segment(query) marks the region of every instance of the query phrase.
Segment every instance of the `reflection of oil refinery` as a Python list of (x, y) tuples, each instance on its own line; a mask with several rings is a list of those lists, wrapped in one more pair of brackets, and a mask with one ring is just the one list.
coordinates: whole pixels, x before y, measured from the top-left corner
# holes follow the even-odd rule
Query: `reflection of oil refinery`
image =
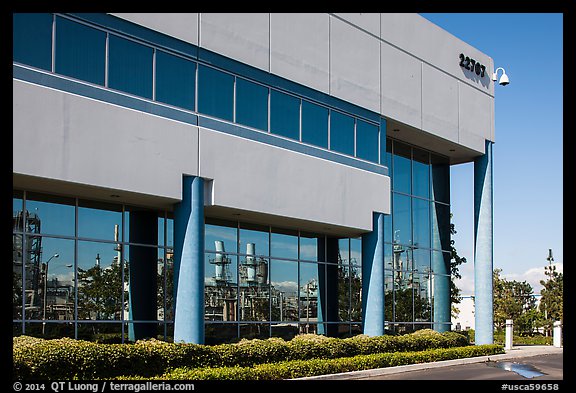
[[(246, 254), (239, 257), (238, 276), (231, 272), (232, 259), (226, 253), (223, 241), (215, 240), (215, 256), (208, 261), (214, 267), (212, 275), (206, 271), (206, 276), (211, 276), (211, 280), (205, 280), (205, 319), (213, 321), (242, 321), (246, 320), (255, 321), (266, 321), (317, 322), (317, 283), (313, 279), (302, 287), (299, 292), (282, 290), (269, 283), (269, 260), (257, 255), (255, 243), (246, 243)], [(298, 304), (300, 300), (300, 318), (298, 314)]]

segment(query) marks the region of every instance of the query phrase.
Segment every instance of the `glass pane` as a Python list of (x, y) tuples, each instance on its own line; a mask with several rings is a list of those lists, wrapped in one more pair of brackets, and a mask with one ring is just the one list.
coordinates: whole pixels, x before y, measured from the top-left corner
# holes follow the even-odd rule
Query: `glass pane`
[(234, 78), (232, 75), (222, 72), (210, 67), (199, 65), (198, 76), (198, 111), (204, 114), (231, 121), (233, 121)]
[(241, 224), (239, 244), (240, 249), (238, 251), (239, 253), (252, 256), (258, 255), (269, 256), (269, 232), (267, 227), (259, 226), (254, 226), (247, 224)]
[(339, 263), (344, 265), (348, 265), (350, 262), (350, 239), (348, 238), (338, 239), (339, 255)]
[(122, 239), (122, 206), (101, 203), (79, 200), (78, 217), (78, 237), (117, 241)]
[(414, 269), (419, 273), (429, 273), (431, 270), (431, 261), (430, 250), (424, 249), (414, 249), (413, 252), (414, 261), (413, 262)]
[(270, 326), (268, 323), (262, 324), (264, 323), (251, 323), (247, 324), (240, 324), (240, 338), (244, 338), (249, 340), (254, 339), (259, 339), (263, 340), (270, 337)]
[(352, 156), (354, 155), (354, 118), (336, 111), (331, 111), (330, 116), (330, 149), (342, 153)]
[(271, 256), (279, 258), (298, 259), (298, 232), (296, 231), (283, 230), (277, 229), (273, 229), (271, 235)]
[(124, 228), (125, 226), (124, 240), (133, 243), (147, 244), (154, 245), (158, 245), (159, 232), (158, 231), (159, 224), (158, 213), (157, 211), (136, 207), (126, 206), (124, 213)]
[(167, 213), (166, 228), (166, 246), (170, 248), (172, 248), (174, 244), (174, 224), (173, 215), (172, 211)]
[(430, 248), (431, 230), (430, 221), (430, 201), (416, 198), (412, 198), (413, 217), (414, 245), (418, 247)]
[(271, 323), (271, 337), (278, 337), (288, 341), (295, 337), (295, 336), (299, 334), (298, 325), (297, 323), (276, 323), (278, 324)]
[(239, 257), (240, 296), (240, 319), (245, 321), (249, 320), (254, 321), (268, 321), (270, 316), (269, 289), (269, 259), (263, 256), (267, 256), (269, 251), (269, 234), (265, 227), (248, 226), (252, 229), (244, 228), (240, 230), (240, 250), (246, 254)]
[(362, 271), (360, 266), (352, 265), (349, 267), (350, 287), (350, 321), (355, 321), (357, 322), (362, 321)]
[(382, 162), (388, 169), (388, 174), (392, 182), (393, 182), (393, 178), (392, 157), (392, 142), (390, 139), (386, 138), (385, 146), (380, 145), (382, 150), (386, 149), (385, 150), (385, 152), (383, 151), (381, 156)]
[(300, 263), (299, 297), (300, 322), (305, 324), (307, 333), (309, 330), (309, 324), (318, 322), (319, 281), (318, 272), (318, 264), (310, 263)]
[(223, 256), (227, 256), (227, 253), (237, 253), (237, 228), (235, 223), (222, 222), (218, 224), (211, 224), (207, 222), (205, 225), (205, 251), (221, 251)]
[(387, 242), (391, 243), (393, 240), (393, 231), (392, 226), (393, 218), (392, 214), (385, 214), (384, 217), (384, 241)]
[[(338, 321), (351, 321), (350, 310), (350, 298), (351, 292), (350, 273), (350, 267), (345, 265), (337, 265), (337, 289), (338, 297), (337, 301), (338, 305)], [(333, 266), (329, 266), (328, 269), (336, 268)], [(327, 321), (332, 321), (329, 317)]]
[(158, 213), (157, 222), (157, 226), (158, 236), (157, 243), (160, 247), (165, 245), (165, 223), (164, 212), (160, 212)]
[(433, 249), (451, 250), (450, 239), (450, 207), (447, 205), (431, 202), (431, 208), (433, 209), (431, 213), (432, 227), (432, 233), (431, 238)]
[[(123, 316), (124, 320), (143, 321), (157, 321), (164, 308), (162, 296), (162, 278), (158, 276), (162, 269), (162, 258), (158, 258), (158, 248), (135, 245), (129, 245), (124, 248), (123, 258), (126, 268), (124, 274), (124, 288), (126, 289), (124, 303), (125, 307)], [(129, 325), (129, 337), (130, 341), (156, 336), (156, 324), (133, 323)], [(119, 264), (113, 262), (111, 270), (115, 265), (120, 276)]]
[(162, 102), (191, 110), (195, 110), (195, 93), (196, 63), (177, 56), (171, 55), (159, 50), (156, 53), (156, 100)]
[(432, 154), (431, 158), (432, 168), (431, 172), (432, 180), (432, 198), (436, 201), (448, 203), (450, 202), (450, 169), (449, 160), (446, 158)]
[(392, 197), (393, 199), (393, 213), (394, 243), (409, 245), (412, 245), (412, 228), (411, 205), (411, 199), (409, 196), (393, 193)]
[(414, 277), (414, 316), (416, 322), (430, 322), (431, 320), (432, 285), (432, 274), (422, 275), (417, 273)]
[(75, 232), (75, 201), (71, 198), (64, 198), (39, 194), (27, 193), (26, 207), (29, 214), (28, 219), (26, 223), (27, 231), (37, 233), (74, 236)]
[(312, 261), (318, 261), (318, 251), (319, 237), (323, 237), (318, 235), (306, 233), (300, 233), (299, 259), (303, 260)]
[(270, 132), (277, 135), (281, 135), (295, 140), (299, 140), (300, 106), (300, 99), (295, 97), (275, 90), (271, 90), (270, 115)]
[(39, 68), (50, 71), (52, 63), (52, 31), (53, 15), (49, 13), (13, 13), (13, 61), (18, 62)]
[(398, 142), (394, 142), (393, 169), (393, 191), (402, 192), (407, 194), (411, 194), (411, 150), (410, 146)]
[(71, 338), (75, 338), (75, 328), (73, 322), (55, 321), (48, 321), (45, 323), (39, 323), (33, 322), (29, 323), (25, 323), (26, 332), (24, 333), (28, 336), (38, 337), (48, 339), (54, 339), (66, 337)]
[(233, 342), (237, 341), (238, 335), (238, 325), (235, 323), (205, 323), (205, 344), (210, 345), (214, 345)]
[(23, 316), (22, 309), (23, 311), (23, 294), (24, 294), (22, 285), (23, 273), (23, 236), (14, 234), (13, 237), (13, 260), (12, 283), (12, 293), (13, 315), (13, 320), (21, 320)]
[(109, 66), (108, 87), (147, 98), (152, 98), (153, 62), (153, 49), (135, 42), (118, 37), (114, 35), (109, 35)]
[(390, 271), (386, 270), (384, 278), (384, 289), (385, 295), (384, 293), (385, 311), (385, 321), (394, 321), (394, 292), (395, 280), (394, 273)]
[[(392, 249), (393, 249), (392, 245), (388, 243), (384, 243), (384, 268), (389, 270), (393, 269), (394, 260), (393, 255)], [(388, 275), (388, 272), (384, 273)]]
[(402, 322), (413, 322), (413, 290), (411, 286), (408, 285), (396, 286), (394, 301), (395, 321)]
[(391, 173), (390, 162), (391, 158), (388, 154), (388, 138), (386, 138), (387, 131), (387, 122), (385, 118), (380, 118), (380, 134), (379, 138), (380, 142), (380, 164), (385, 166), (389, 168)]
[(302, 142), (308, 143), (319, 147), (328, 148), (328, 109), (324, 107), (310, 103), (310, 102), (303, 100), (302, 103)]
[(74, 22), (64, 18), (56, 17), (56, 25), (55, 72), (61, 74), (104, 86), (105, 76), (106, 42), (106, 33), (102, 31)]
[(18, 191), (13, 191), (13, 231), (18, 232), (23, 232), (26, 228), (24, 220), (24, 216), (22, 212), (23, 210), (23, 197), (22, 192)]
[(242, 124), (248, 126), (267, 131), (268, 127), (268, 88), (258, 84), (250, 82), (241, 78), (237, 78), (236, 83), (236, 123)]
[(414, 148), (413, 151), (413, 195), (414, 195), (426, 198), (430, 198), (430, 174), (429, 153), (420, 149)]
[(362, 261), (362, 242), (361, 238), (351, 238), (350, 241), (350, 263), (353, 265), (361, 265)]
[(165, 297), (167, 293), (166, 282), (166, 274), (167, 272), (165, 268), (165, 254), (163, 248), (156, 249), (157, 253), (157, 260), (156, 264), (157, 268), (156, 275), (157, 301), (157, 319), (161, 321), (165, 319), (166, 310), (165, 309)]
[[(75, 296), (74, 273), (74, 240), (60, 239), (43, 237), (41, 239), (41, 248), (40, 281), (38, 285), (42, 290), (42, 316), (38, 319), (55, 320), (70, 320), (74, 319), (74, 300)], [(27, 314), (28, 320), (33, 318)]]
[(272, 260), (270, 273), (272, 300), (272, 312), (271, 321), (298, 321), (298, 263), (295, 261)]
[(357, 120), (356, 129), (356, 156), (371, 162), (378, 163), (378, 150), (379, 130), (378, 126), (361, 120)]
[(255, 284), (248, 279), (247, 284), (241, 281), (241, 284), (239, 288), (240, 320), (245, 321), (268, 321), (270, 318), (270, 310), (269, 287), (267, 284)]
[[(127, 289), (127, 278), (123, 282), (121, 265), (118, 261), (119, 252), (115, 244), (79, 241), (78, 246), (78, 318), (94, 320), (120, 320), (122, 316), (122, 304), (129, 301)], [(127, 254), (124, 259), (129, 262)], [(124, 276), (128, 275), (125, 268)]]
[[(123, 342), (122, 331), (122, 324), (120, 323), (78, 323), (78, 339), (95, 342), (111, 343), (115, 343), (117, 344)], [(125, 336), (123, 340), (128, 340)], [(127, 330), (126, 328), (126, 337), (127, 336)]]
[(174, 266), (173, 255), (166, 249), (159, 249), (159, 258), (162, 257), (166, 261), (162, 268), (162, 275), (164, 278), (164, 284), (163, 288), (165, 301), (165, 321), (173, 321), (174, 317), (173, 313), (174, 309), (174, 303), (173, 299), (174, 293)]
[(237, 321), (238, 294), (237, 275), (237, 256), (229, 256), (225, 254), (215, 253), (205, 253), (205, 319), (212, 321)]

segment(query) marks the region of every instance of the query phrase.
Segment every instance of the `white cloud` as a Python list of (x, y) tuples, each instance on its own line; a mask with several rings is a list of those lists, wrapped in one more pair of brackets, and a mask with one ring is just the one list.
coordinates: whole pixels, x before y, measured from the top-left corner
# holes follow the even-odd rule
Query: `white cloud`
[[(548, 278), (545, 274), (544, 266), (540, 267), (534, 267), (520, 273), (507, 273), (505, 269), (502, 269), (500, 276), (508, 281), (526, 282), (531, 285), (534, 294), (540, 294), (542, 287), (539, 280), (545, 280)], [(462, 276), (462, 279), (456, 281), (456, 286), (461, 289), (462, 296), (467, 296), (474, 295), (474, 271), (473, 264), (468, 263), (460, 266), (460, 272)], [(563, 273), (563, 263), (555, 263), (553, 264), (556, 268), (557, 272)]]
[[(545, 270), (543, 266), (539, 267), (531, 268), (524, 272), (520, 273), (514, 273), (506, 274), (504, 270), (501, 273), (501, 277), (502, 277), (509, 281), (513, 281), (522, 282), (526, 281), (533, 289), (534, 294), (539, 294), (543, 286), (540, 284), (540, 280), (547, 280), (548, 277), (545, 274)], [(557, 272), (563, 273), (563, 263), (554, 263)]]

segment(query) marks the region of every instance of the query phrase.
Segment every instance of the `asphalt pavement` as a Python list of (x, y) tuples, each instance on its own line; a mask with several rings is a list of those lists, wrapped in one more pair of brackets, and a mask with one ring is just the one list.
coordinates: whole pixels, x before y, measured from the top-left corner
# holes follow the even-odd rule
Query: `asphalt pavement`
[[(556, 381), (564, 379), (563, 370), (563, 347), (545, 346), (514, 346), (503, 354), (425, 363), (350, 372), (302, 378), (298, 380), (323, 381), (330, 380), (334, 381), (355, 380), (457, 380), (495, 380)], [(533, 386), (534, 390), (558, 390), (558, 386), (549, 386)], [(514, 390), (502, 385), (502, 390)]]

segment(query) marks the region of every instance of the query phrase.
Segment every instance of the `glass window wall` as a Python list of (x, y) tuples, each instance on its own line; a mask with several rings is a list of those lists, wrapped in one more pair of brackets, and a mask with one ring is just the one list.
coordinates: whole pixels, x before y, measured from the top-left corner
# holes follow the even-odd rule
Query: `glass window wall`
[(233, 122), (234, 76), (207, 66), (199, 65), (198, 76), (198, 112)]
[(152, 95), (153, 65), (153, 48), (110, 34), (108, 54), (109, 58), (108, 81), (108, 86), (111, 88), (146, 98), (151, 99)]
[(13, 61), (32, 66), (49, 71), (52, 69), (52, 35), (53, 15), (49, 13), (13, 13)]
[(57, 17), (56, 22), (55, 72), (61, 74), (103, 86), (105, 82), (106, 38), (106, 33), (104, 32), (70, 20), (65, 18)]
[(324, 148), (328, 148), (328, 109), (319, 105), (314, 104), (305, 100), (302, 100), (302, 142), (317, 146)]
[(330, 113), (330, 149), (342, 153), (352, 156), (354, 155), (354, 130), (355, 124), (354, 118), (337, 111), (331, 110)]
[(298, 140), (300, 139), (300, 130), (299, 126), (300, 122), (300, 99), (294, 96), (280, 92), (276, 90), (271, 90), (270, 103), (270, 132), (274, 134), (283, 136), (291, 139)]
[(196, 63), (185, 59), (181, 57), (169, 54), (157, 49), (155, 62), (156, 84), (155, 88), (156, 100), (168, 104), (194, 111), (195, 105)]
[(378, 163), (379, 132), (378, 126), (361, 120), (357, 120), (356, 127), (356, 156), (371, 162)]
[(268, 88), (264, 86), (246, 80), (241, 78), (236, 78), (236, 123), (266, 131), (268, 128)]

